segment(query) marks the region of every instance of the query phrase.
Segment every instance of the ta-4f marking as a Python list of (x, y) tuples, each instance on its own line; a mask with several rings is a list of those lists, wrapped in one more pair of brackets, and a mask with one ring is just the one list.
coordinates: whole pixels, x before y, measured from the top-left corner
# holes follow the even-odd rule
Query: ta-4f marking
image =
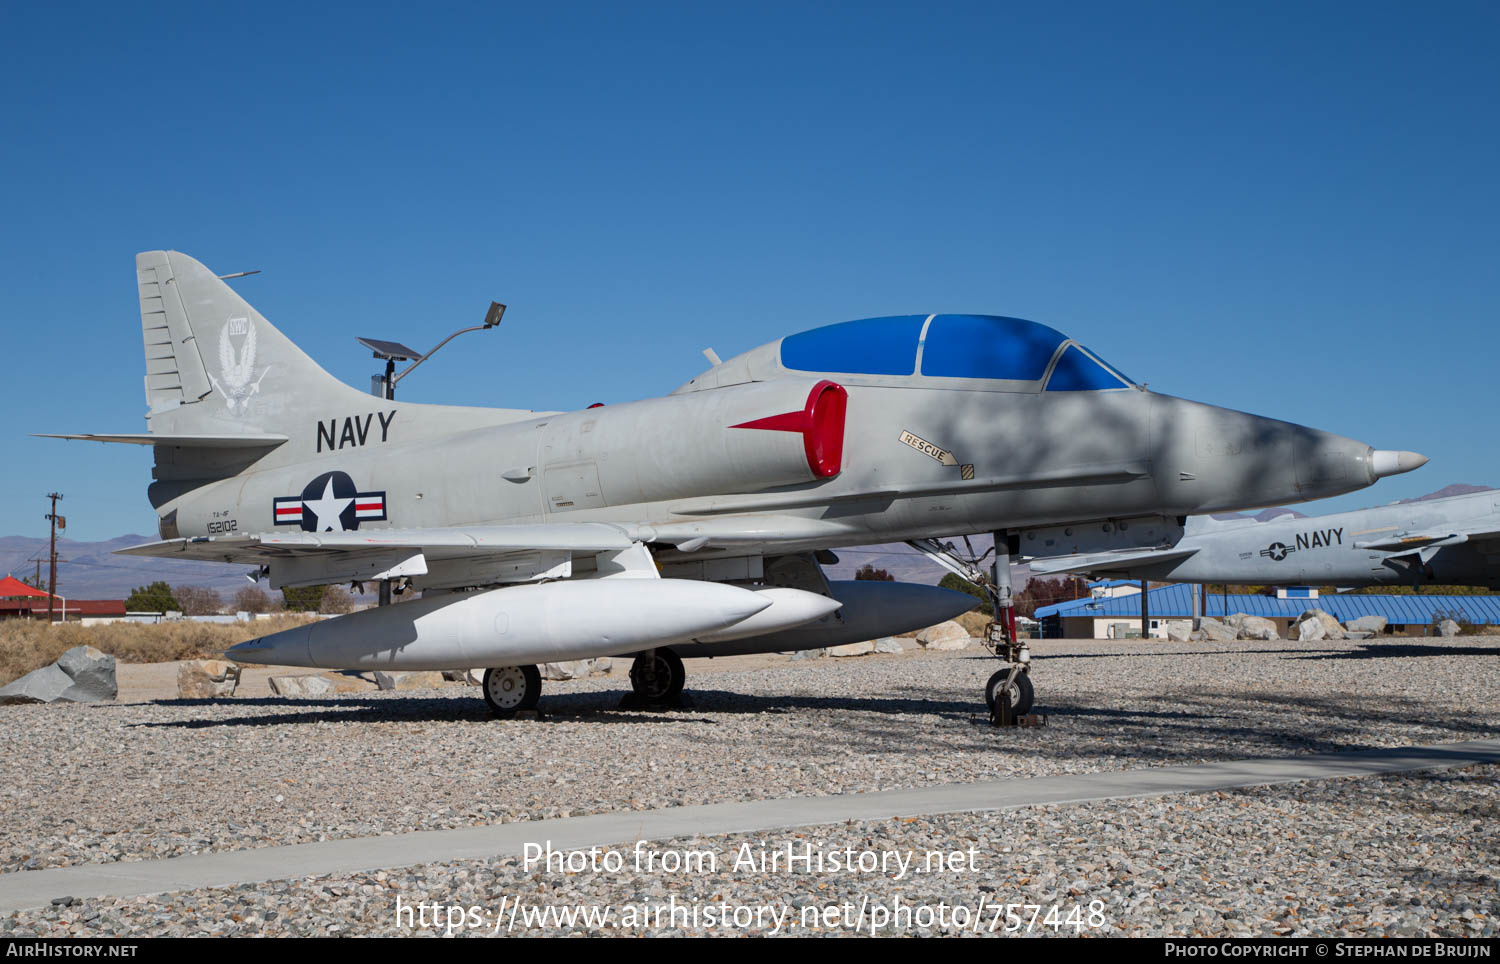
[(347, 416), (342, 419), (334, 418), (325, 422), (320, 420), (317, 426), (317, 452), (361, 446), (372, 440), (372, 429), (377, 418), (381, 443), (388, 441), (388, 431), (397, 413), (393, 410), (389, 412), (368, 413), (362, 416)]

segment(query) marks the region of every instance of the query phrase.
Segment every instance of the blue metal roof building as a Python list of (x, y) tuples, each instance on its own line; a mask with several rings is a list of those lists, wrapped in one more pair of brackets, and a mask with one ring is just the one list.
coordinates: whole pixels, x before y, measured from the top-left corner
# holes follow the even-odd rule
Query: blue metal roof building
[[(1205, 616), (1219, 618), (1236, 612), (1282, 620), (1293, 620), (1308, 609), (1321, 608), (1343, 623), (1366, 615), (1380, 615), (1393, 625), (1430, 625), (1438, 612), (1471, 623), (1500, 625), (1500, 595), (1370, 595), (1344, 594), (1322, 595), (1316, 598), (1280, 598), (1264, 595), (1208, 593)], [(1037, 620), (1073, 618), (1140, 620), (1140, 593), (1097, 599), (1087, 598), (1037, 608)], [(1151, 619), (1189, 619), (1193, 614), (1192, 585), (1178, 584), (1149, 589), (1148, 606)]]

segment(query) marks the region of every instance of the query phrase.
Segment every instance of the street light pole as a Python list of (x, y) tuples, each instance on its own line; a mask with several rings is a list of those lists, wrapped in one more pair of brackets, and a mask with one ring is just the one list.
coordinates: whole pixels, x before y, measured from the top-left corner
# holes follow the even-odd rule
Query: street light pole
[[(395, 385), (456, 337), (467, 332), (489, 329), (499, 326), (507, 305), (492, 301), (482, 324), (461, 329), (451, 334), (426, 353), (420, 353), (401, 343), (368, 338), (357, 338), (359, 343), (373, 352), (375, 358), (385, 360), (386, 364), (384, 376), (373, 376), (372, 381), (372, 394), (382, 395), (387, 400), (395, 400)], [(378, 592), (378, 606), (385, 606), (391, 603), (391, 580), (380, 580)], [(397, 360), (413, 363), (398, 375), (395, 371)], [(373, 390), (378, 386), (380, 391)]]

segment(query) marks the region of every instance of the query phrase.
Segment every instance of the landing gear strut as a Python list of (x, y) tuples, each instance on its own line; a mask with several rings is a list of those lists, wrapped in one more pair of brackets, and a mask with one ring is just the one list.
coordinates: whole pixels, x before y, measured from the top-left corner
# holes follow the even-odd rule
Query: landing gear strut
[(1014, 725), (1030, 712), (1034, 704), (1034, 689), (1029, 678), (1030, 656), (1028, 645), (1017, 638), (1010, 572), (1010, 560), (1014, 549), (1010, 535), (1006, 530), (994, 532), (995, 558), (988, 574), (979, 564), (983, 557), (973, 557), (972, 548), (967, 556), (960, 556), (953, 545), (929, 539), (913, 541), (909, 544), (951, 572), (984, 590), (990, 598), (994, 617), (985, 630), (985, 644), (992, 654), (1007, 665), (991, 676), (985, 688), (985, 697), (994, 725)]
[(621, 708), (678, 708), (685, 705), (685, 698), (682, 693), (685, 683), (685, 667), (680, 657), (670, 648), (662, 647), (640, 653), (635, 659), (629, 673), (633, 692), (622, 700)]
[(540, 695), (542, 683), (539, 671), (535, 665), (486, 668), (482, 682), (483, 697), (493, 713), (500, 718), (511, 718), (519, 711), (536, 709)]

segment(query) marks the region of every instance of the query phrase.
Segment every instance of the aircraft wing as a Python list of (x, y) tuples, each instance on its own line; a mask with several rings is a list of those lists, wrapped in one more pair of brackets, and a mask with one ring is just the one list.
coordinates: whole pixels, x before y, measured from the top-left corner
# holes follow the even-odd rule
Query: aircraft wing
[(830, 527), (820, 521), (769, 516), (654, 525), (620, 525), (592, 522), (557, 522), (323, 532), (294, 531), (169, 539), (117, 550), (120, 554), (252, 565), (267, 571), (272, 587), (411, 578), (422, 589), (465, 587), (542, 579), (564, 579), (573, 576), (575, 563), (582, 561), (582, 572), (626, 573), (655, 579), (658, 570), (644, 543), (668, 544), (687, 554), (711, 545), (718, 549), (788, 545), (831, 536)]
[(1370, 549), (1394, 551), (1406, 551), (1460, 544), (1469, 540), (1469, 534), (1451, 529), (1397, 533), (1377, 539), (1354, 542), (1355, 549)]
[(1425, 551), (1424, 560), (1439, 548), (1471, 542), (1488, 542), (1500, 539), (1500, 527), (1489, 521), (1478, 525), (1420, 531), (1398, 532), (1378, 539), (1356, 542), (1354, 548), (1393, 551), (1399, 554)]
[(1474, 527), (1462, 530), (1468, 541), (1473, 542), (1492, 542), (1500, 540), (1500, 525), (1492, 524)]
[(1181, 548), (1171, 547), (1158, 549), (1132, 550), (1073, 555), (1044, 559), (1032, 559), (1028, 564), (1033, 574), (1073, 573), (1099, 573), (1126, 572), (1139, 567), (1184, 559), (1198, 552), (1198, 547)]
[(291, 586), (411, 579), (426, 590), (569, 578), (580, 560), (589, 572), (657, 578), (656, 566), (635, 532), (605, 523), (545, 523), (529, 524), (323, 532), (302, 531), (172, 539), (117, 550), (122, 554), (255, 565), (258, 580), (263, 572), (273, 589)]
[(262, 565), (281, 557), (418, 550), (432, 558), (456, 558), (529, 550), (550, 550), (566, 552), (595, 552), (627, 549), (636, 541), (626, 528), (603, 523), (546, 523), (532, 524), (373, 530), (316, 533), (303, 531), (171, 539), (118, 549), (119, 554)]

